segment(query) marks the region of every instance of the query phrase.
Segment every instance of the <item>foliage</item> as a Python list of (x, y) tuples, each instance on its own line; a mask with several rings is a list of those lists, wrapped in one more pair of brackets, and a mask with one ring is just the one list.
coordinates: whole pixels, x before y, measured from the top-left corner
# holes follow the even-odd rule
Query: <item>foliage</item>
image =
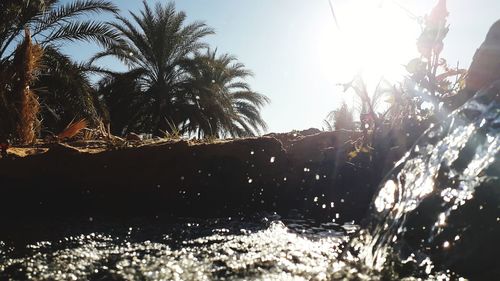
[(204, 55), (201, 51), (209, 46), (201, 41), (206, 36), (213, 34), (213, 30), (201, 22), (185, 23), (186, 15), (182, 12), (178, 12), (172, 2), (164, 6), (159, 3), (153, 8), (144, 1), (144, 8), (140, 14), (130, 13), (134, 23), (122, 16), (117, 16), (118, 22), (111, 24), (121, 37), (110, 45), (107, 49), (95, 55), (93, 61), (108, 56), (116, 57), (130, 68), (126, 73), (109, 73), (99, 84), (99, 90), (103, 95), (110, 113), (113, 132), (121, 134), (132, 131), (139, 131), (159, 135), (170, 134), (177, 131), (186, 134), (196, 134), (200, 137), (229, 135), (234, 136), (243, 136), (254, 135), (261, 128), (265, 128), (265, 124), (260, 115), (259, 110), (268, 100), (263, 96), (252, 91), (243, 80), (251, 74), (241, 63), (235, 62), (235, 58), (228, 55), (216, 56), (216, 52), (207, 51)]
[[(117, 34), (107, 24), (92, 20), (88, 15), (95, 13), (109, 12), (116, 13), (117, 9), (110, 1), (94, 0), (75, 1), (61, 6), (57, 0), (44, 1), (40, 0), (25, 1), (17, 0), (6, 0), (0, 3), (0, 15), (2, 19), (0, 26), (0, 82), (5, 87), (0, 90), (0, 109), (2, 120), (0, 126), (0, 139), (6, 139), (12, 137), (22, 142), (32, 142), (38, 135), (38, 112), (39, 105), (32, 89), (38, 93), (39, 88), (43, 93), (40, 98), (43, 118), (50, 115), (57, 116), (57, 110), (53, 110), (54, 104), (66, 110), (68, 107), (79, 108), (75, 111), (90, 111), (94, 110), (91, 103), (73, 103), (89, 98), (91, 86), (88, 80), (83, 74), (83, 70), (58, 51), (57, 44), (70, 41), (84, 41), (95, 42), (106, 47), (112, 40), (118, 40)], [(36, 67), (30, 66), (35, 60), (30, 57), (20, 57), (24, 44), (14, 46), (20, 41), (27, 42), (28, 34), (37, 44), (32, 48), (40, 50), (36, 60)], [(19, 87), (18, 82), (23, 83), (25, 94), (22, 103), (16, 103), (12, 93)], [(24, 121), (23, 130), (11, 125), (19, 118)], [(70, 99), (58, 97), (63, 96), (67, 97), (71, 91), (82, 97)], [(22, 110), (12, 111), (16, 104), (22, 104), (26, 107)], [(20, 67), (25, 67), (24, 75), (17, 71)], [(52, 100), (52, 104), (44, 102)], [(22, 30), (27, 30), (24, 36)], [(81, 85), (74, 88), (74, 84)], [(61, 120), (55, 117), (56, 122)], [(96, 118), (90, 118), (93, 122)], [(71, 66), (65, 68), (60, 66)]]
[[(465, 95), (464, 91), (467, 71), (456, 66), (451, 68), (441, 56), (444, 45), (443, 41), (447, 34), (449, 29), (447, 22), (448, 13), (445, 0), (439, 0), (429, 15), (424, 18), (422, 30), (416, 45), (421, 56), (412, 60), (406, 65), (408, 76), (401, 82), (391, 85), (382, 79), (372, 94), (368, 90), (361, 76), (356, 76), (351, 82), (344, 84), (344, 91), (353, 90), (360, 103), (360, 120), (363, 137), (352, 142), (352, 148), (348, 154), (350, 160), (356, 162), (357, 158), (363, 159), (368, 158), (372, 169), (379, 175), (383, 175), (386, 170), (393, 166), (393, 162), (401, 157), (412, 145), (416, 140), (432, 123), (445, 117), (452, 110), (456, 108), (455, 98)], [(386, 104), (381, 108), (379, 104)]]
[(183, 86), (184, 96), (184, 102), (179, 109), (184, 113), (182, 131), (186, 133), (196, 133), (198, 138), (227, 136), (238, 137), (252, 136), (259, 133), (261, 128), (265, 130), (266, 124), (260, 114), (260, 108), (270, 101), (267, 97), (251, 90), (250, 85), (244, 80), (253, 74), (241, 63), (237, 62), (236, 58), (227, 54), (217, 55), (217, 51), (208, 50), (204, 54), (197, 53), (192, 61), (186, 65), (187, 78)]
[(352, 112), (344, 101), (341, 106), (337, 109), (332, 111), (328, 114), (327, 118), (324, 122), (327, 127), (327, 131), (340, 130), (355, 130), (355, 125)]
[[(103, 51), (95, 55), (93, 60), (112, 55), (130, 67), (128, 73), (112, 75), (104, 83), (112, 93), (114, 87), (121, 87), (115, 83), (123, 75), (131, 77), (135, 85), (130, 85), (132, 89), (138, 90), (131, 93), (117, 93), (127, 98), (133, 97), (134, 110), (139, 113), (129, 117), (127, 121), (120, 121), (127, 124), (118, 130), (140, 129), (145, 132), (152, 132), (158, 135), (163, 131), (168, 131), (169, 127), (166, 121), (169, 120), (178, 123), (176, 108), (179, 97), (183, 76), (182, 66), (191, 54), (207, 46), (200, 40), (208, 35), (213, 34), (213, 30), (200, 21), (185, 25), (186, 15), (182, 12), (176, 12), (173, 2), (163, 6), (158, 2), (153, 10), (144, 0), (144, 8), (140, 14), (130, 13), (135, 23), (122, 16), (117, 16), (117, 22), (111, 24), (116, 32), (120, 35), (120, 40), (116, 40)], [(116, 107), (116, 104), (110, 104), (109, 107)]]
[[(109, 12), (116, 13), (118, 10), (116, 6), (109, 1), (99, 0), (78, 0), (64, 5), (60, 5), (58, 0), (35, 0), (31, 1), (9, 0), (4, 0), (0, 7), (0, 16), (2, 16), (2, 22), (0, 25), (0, 58), (2, 61), (10, 59), (14, 53), (12, 45), (21, 37), (24, 29), (29, 28), (31, 35), (36, 42), (43, 47), (69, 41), (88, 41), (95, 42), (102, 45), (108, 45), (110, 41), (117, 38), (117, 34), (106, 24), (98, 21), (90, 20), (90, 14), (95, 13)], [(82, 16), (86, 16), (87, 20), (82, 20)]]
[[(446, 0), (439, 0), (437, 4), (424, 19), (421, 33), (417, 41), (417, 48), (420, 54), (419, 58), (412, 59), (406, 66), (408, 77), (402, 82), (397, 83), (393, 86), (388, 86), (388, 82), (380, 81), (385, 85), (382, 89), (378, 86), (373, 94), (369, 95), (361, 77), (355, 77), (351, 83), (346, 84), (345, 89), (353, 88), (362, 103), (361, 113), (366, 114), (378, 124), (389, 124), (395, 128), (407, 123), (406, 119), (414, 119), (418, 122), (445, 116), (451, 110), (450, 101), (453, 97), (461, 94), (465, 86), (466, 70), (457, 67), (450, 67), (445, 59), (440, 57), (444, 46), (443, 42), (449, 30), (447, 19), (448, 14)], [(376, 112), (376, 105), (383, 96), (388, 105), (384, 112)]]
[(464, 69), (460, 69), (458, 65), (455, 68), (448, 66), (447, 61), (440, 56), (444, 46), (443, 42), (449, 30), (447, 23), (447, 19), (448, 13), (446, 4), (446, 0), (439, 0), (438, 4), (434, 7), (430, 14), (425, 18), (423, 30), (417, 41), (417, 47), (421, 56), (410, 61), (406, 67), (407, 70), (410, 75), (409, 86), (411, 88), (417, 86), (419, 92), (412, 97), (418, 102), (418, 109), (425, 102), (432, 104), (434, 113), (439, 113), (439, 103), (444, 102), (450, 97), (455, 95), (461, 91), (465, 86), (465, 79), (467, 71)]
[(43, 121), (43, 130), (51, 133), (60, 131), (65, 128), (64, 126), (74, 119), (85, 119), (89, 122), (89, 126), (95, 127), (106, 114), (102, 104), (103, 102), (98, 99), (98, 94), (92, 86), (90, 82), (88, 73), (91, 69), (85, 65), (76, 63), (57, 49), (53, 47), (46, 47), (41, 63), (41, 70), (39, 75), (33, 86), (40, 98), (42, 106), (41, 116)]

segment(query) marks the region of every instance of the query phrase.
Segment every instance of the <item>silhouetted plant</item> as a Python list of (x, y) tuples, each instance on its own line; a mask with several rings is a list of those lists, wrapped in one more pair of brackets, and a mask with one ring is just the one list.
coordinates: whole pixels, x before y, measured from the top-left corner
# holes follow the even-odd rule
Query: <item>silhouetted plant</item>
[[(39, 0), (26, 1), (14, 0), (5, 0), (0, 3), (0, 16), (3, 20), (0, 24), (0, 63), (2, 67), (0, 71), (0, 81), (3, 87), (0, 91), (0, 109), (2, 120), (0, 124), (0, 138), (6, 139), (8, 135), (23, 142), (36, 137), (36, 133), (27, 138), (11, 123), (20, 118), (21, 111), (14, 112), (8, 109), (14, 107), (12, 96), (18, 81), (22, 77), (15, 77), (17, 68), (30, 65), (30, 61), (26, 58), (17, 59), (16, 56), (22, 52), (23, 45), (14, 46), (21, 40), (27, 41), (28, 35), (23, 36), (23, 30), (27, 29), (27, 33), (31, 36), (43, 52), (43, 57), (37, 58), (37, 67), (43, 76), (37, 75), (32, 71), (28, 80), (24, 81), (24, 87), (30, 87), (30, 94), (36, 82), (36, 89), (41, 88), (47, 93), (55, 92), (54, 87), (58, 88), (62, 83), (43, 83), (48, 80), (42, 79), (56, 73), (68, 75), (52, 64), (47, 62), (56, 61), (63, 57), (63, 65), (71, 61), (60, 53), (55, 46), (59, 43), (70, 41), (91, 41), (106, 46), (113, 40), (118, 39), (117, 34), (105, 23), (81, 18), (80, 16), (92, 13), (109, 12), (117, 12), (117, 8), (111, 2), (98, 0), (77, 1), (63, 5), (56, 0), (43, 1)], [(27, 107), (31, 106), (33, 108), (23, 110), (26, 120), (27, 112), (38, 112), (38, 105), (33, 98), (27, 98), (24, 103)], [(58, 106), (71, 106), (72, 100), (65, 99), (59, 100), (55, 99)], [(45, 97), (41, 99), (43, 109), (51, 107), (44, 103)], [(27, 124), (25, 130), (36, 130), (33, 126)], [(66, 91), (82, 94), (71, 87)], [(37, 116), (31, 116), (29, 120), (34, 120)], [(80, 110), (92, 110), (88, 107)], [(34, 78), (43, 77), (38, 81)], [(88, 95), (88, 91), (83, 94)]]
[[(180, 94), (185, 78), (183, 66), (195, 52), (208, 46), (200, 40), (214, 32), (202, 22), (185, 23), (186, 13), (176, 11), (172, 2), (164, 6), (159, 3), (153, 8), (143, 1), (144, 7), (140, 14), (130, 12), (133, 22), (122, 16), (117, 16), (117, 22), (111, 24), (114, 28), (114, 32), (118, 33), (122, 39), (113, 42), (103, 51), (94, 56), (94, 60), (111, 55), (130, 67), (128, 73), (113, 75), (104, 82), (108, 88), (108, 92), (117, 95), (123, 95), (125, 100), (132, 97), (136, 114), (129, 112), (116, 125), (120, 126), (119, 130), (125, 130), (139, 128), (146, 132), (151, 132), (159, 136), (162, 131), (170, 131), (167, 120), (171, 120), (175, 125), (180, 123), (177, 104), (184, 103), (183, 98)], [(114, 83), (119, 80), (120, 76), (133, 76), (133, 83), (127, 93), (119, 92), (112, 88), (121, 88)], [(107, 100), (114, 100), (118, 103), (123, 103), (121, 97), (109, 98)], [(107, 104), (111, 108), (116, 108), (117, 104)], [(131, 90), (137, 90), (134, 94)]]
[(124, 135), (128, 132), (132, 132), (136, 131), (143, 132), (152, 132), (152, 123), (151, 116), (152, 103), (151, 99), (143, 90), (141, 78), (143, 74), (143, 69), (139, 69), (123, 73), (108, 73), (104, 78), (100, 80), (97, 86), (97, 91), (103, 98), (106, 109), (109, 114), (108, 120), (111, 125), (111, 132), (116, 135)]
[(430, 14), (425, 18), (422, 32), (417, 41), (417, 47), (421, 56), (410, 61), (406, 67), (411, 79), (406, 81), (408, 85), (406, 90), (411, 96), (416, 104), (416, 109), (422, 109), (422, 105), (432, 105), (432, 113), (439, 113), (441, 102), (445, 102), (451, 97), (456, 95), (461, 92), (465, 85), (466, 70), (458, 68), (460, 66), (452, 67), (448, 66), (447, 61), (440, 56), (444, 46), (443, 42), (449, 30), (447, 22), (448, 13), (447, 9), (446, 0), (439, 0), (437, 5), (433, 8)]
[(267, 128), (259, 110), (270, 101), (267, 97), (251, 90), (250, 85), (244, 80), (253, 74), (245, 68), (244, 64), (237, 61), (235, 57), (227, 54), (217, 55), (217, 51), (208, 50), (204, 53), (195, 55), (194, 59), (186, 65), (187, 78), (183, 87), (184, 95), (184, 103), (180, 105), (179, 112), (184, 113), (182, 129), (187, 134), (198, 134), (198, 138), (227, 136), (238, 137), (254, 136)]
[(13, 45), (21, 37), (24, 29), (28, 28), (33, 39), (42, 47), (51, 46), (58, 43), (70, 41), (89, 41), (98, 43), (107, 46), (112, 40), (117, 38), (117, 34), (106, 24), (98, 21), (90, 20), (85, 20), (80, 16), (92, 13), (111, 12), (115, 14), (118, 10), (116, 6), (109, 1), (97, 0), (78, 0), (61, 6), (58, 0), (33, 0), (29, 1), (11, 0), (4, 0), (0, 5), (0, 15), (2, 19), (0, 26), (0, 58), (2, 61), (10, 59), (14, 53)]
[(74, 63), (68, 56), (63, 54), (56, 48), (50, 46), (45, 48), (45, 54), (41, 61), (41, 70), (39, 75), (33, 86), (39, 97), (42, 106), (41, 115), (43, 122), (43, 130), (53, 133), (61, 131), (72, 119), (84, 119), (89, 122), (89, 126), (94, 127), (98, 124), (100, 119), (105, 117), (106, 113), (96, 91), (91, 85), (88, 72), (93, 70), (86, 65)]
[[(353, 148), (348, 155), (353, 160), (360, 155), (370, 160), (371, 169), (377, 171), (375, 175), (382, 175), (384, 169), (392, 167), (393, 161), (399, 158), (411, 147), (414, 142), (433, 122), (446, 117), (450, 110), (457, 108), (451, 104), (457, 104), (453, 99), (458, 96), (462, 97), (466, 79), (466, 71), (458, 66), (450, 68), (441, 55), (444, 46), (443, 41), (448, 32), (446, 0), (439, 0), (429, 15), (424, 18), (422, 32), (417, 41), (417, 48), (421, 56), (412, 60), (406, 66), (409, 75), (402, 81), (392, 85), (382, 80), (373, 93), (369, 92), (362, 78), (358, 75), (349, 83), (344, 84), (344, 90), (352, 89), (360, 101), (360, 113), (361, 128), (364, 132), (363, 138), (355, 140)], [(384, 102), (385, 106), (377, 108), (379, 102)]]
[(341, 106), (337, 109), (332, 111), (328, 114), (327, 119), (324, 121), (327, 126), (327, 130), (331, 131), (338, 130), (355, 130), (355, 125), (353, 116), (353, 112), (352, 112), (344, 101)]
[(185, 23), (186, 15), (182, 12), (177, 12), (172, 1), (164, 6), (159, 3), (153, 9), (144, 1), (144, 7), (140, 14), (130, 13), (134, 23), (121, 16), (117, 16), (117, 22), (111, 24), (123, 39), (116, 41), (105, 50), (95, 55), (94, 60), (108, 56), (117, 58), (128, 66), (129, 70), (124, 73), (109, 73), (99, 84), (99, 92), (103, 94), (110, 115), (113, 132), (121, 134), (132, 131), (137, 131), (159, 135), (183, 134), (196, 135), (200, 138), (229, 136), (238, 137), (258, 134), (266, 125), (260, 114), (261, 107), (268, 102), (268, 98), (251, 90), (249, 85), (243, 80), (252, 74), (233, 57), (228, 55), (217, 56), (215, 51), (201, 52), (209, 46), (201, 41), (206, 36), (214, 33), (212, 29), (201, 22)]

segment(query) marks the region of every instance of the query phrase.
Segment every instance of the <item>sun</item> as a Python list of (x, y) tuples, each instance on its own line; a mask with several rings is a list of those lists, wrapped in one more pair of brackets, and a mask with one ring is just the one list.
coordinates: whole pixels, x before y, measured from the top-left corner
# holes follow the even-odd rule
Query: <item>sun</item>
[(355, 0), (343, 1), (331, 1), (338, 24), (335, 28), (332, 20), (326, 27), (331, 34), (325, 38), (331, 42), (324, 42), (330, 48), (322, 50), (331, 62), (328, 70), (335, 79), (348, 81), (360, 73), (368, 84), (374, 84), (383, 77), (389, 80), (396, 80), (405, 74), (404, 65), (411, 59), (418, 56), (415, 43), (420, 30), (416, 19), (394, 1)]

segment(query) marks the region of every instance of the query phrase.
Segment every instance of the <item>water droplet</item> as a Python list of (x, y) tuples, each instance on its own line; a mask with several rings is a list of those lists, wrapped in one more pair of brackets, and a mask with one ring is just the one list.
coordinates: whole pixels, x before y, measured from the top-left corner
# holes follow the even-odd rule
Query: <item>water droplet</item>
[(322, 208), (325, 209), (326, 208), (326, 204), (322, 204)]
[(253, 181), (253, 179), (249, 178), (248, 181), (248, 182), (250, 185)]
[(480, 127), (482, 127), (486, 124), (486, 120), (484, 119), (483, 118), (480, 124)]
[(275, 158), (273, 155), (270, 159), (270, 163), (274, 163), (275, 162)]
[(446, 240), (443, 244), (443, 248), (449, 248), (450, 247), (450, 243), (447, 241)]
[(318, 197), (314, 197), (314, 200), (312, 201), (317, 202), (318, 201)]
[(459, 234), (458, 236), (457, 234), (454, 239), (454, 241), (458, 241), (460, 238)]
[(315, 179), (318, 180), (320, 179), (320, 176), (317, 174), (316, 173)]
[(444, 213), (440, 213), (438, 219), (437, 225), (440, 226), (442, 226), (446, 225), (446, 214)]
[(253, 150), (249, 153), (252, 155), (254, 155), (254, 151)]

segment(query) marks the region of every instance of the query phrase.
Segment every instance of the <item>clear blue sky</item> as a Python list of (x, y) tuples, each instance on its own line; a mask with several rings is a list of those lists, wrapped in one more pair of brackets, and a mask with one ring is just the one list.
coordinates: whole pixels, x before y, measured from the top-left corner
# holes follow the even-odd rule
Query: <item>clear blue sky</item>
[[(391, 66), (392, 72), (417, 54), (414, 45), (420, 28), (395, 2), (418, 16), (424, 16), (438, 0), (401, 0), (397, 1), (363, 0), (332, 0), (339, 23), (340, 31), (334, 24), (327, 0), (176, 0), (176, 6), (187, 13), (188, 21), (201, 20), (216, 29), (216, 35), (209, 37), (206, 41), (223, 52), (234, 54), (256, 74), (250, 81), (253, 89), (270, 97), (273, 102), (262, 111), (270, 132), (282, 132), (313, 127), (320, 128), (327, 113), (338, 106), (341, 101), (348, 98), (336, 84), (345, 82), (362, 68), (366, 57), (374, 57), (371, 66), (377, 65), (375, 75), (381, 74)], [(459, 61), (462, 66), (468, 67), (475, 50), (479, 46), (491, 24), (500, 18), (500, 0), (448, 0), (450, 32), (446, 40), (443, 55), (452, 65)], [(65, 51), (77, 60), (88, 58), (97, 49), (90, 45), (75, 44), (65, 47)], [(123, 12), (138, 11), (142, 6), (142, 0), (114, 0)], [(124, 69), (119, 64), (110, 60), (104, 60), (105, 66), (116, 69)], [(384, 22), (377, 26), (378, 21)]]

